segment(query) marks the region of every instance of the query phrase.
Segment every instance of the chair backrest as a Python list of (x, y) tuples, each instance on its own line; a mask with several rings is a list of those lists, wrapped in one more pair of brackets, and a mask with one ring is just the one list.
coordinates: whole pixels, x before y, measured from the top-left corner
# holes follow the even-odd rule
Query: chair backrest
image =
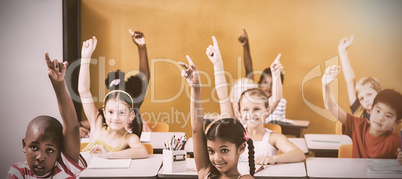
[(346, 145), (342, 145), (339, 147), (338, 154), (338, 158), (352, 158), (352, 152), (353, 144), (344, 144)]
[(153, 154), (153, 146), (151, 144), (147, 143), (141, 143), (146, 147), (148, 154)]
[(282, 129), (280, 125), (278, 124), (273, 124), (267, 123), (263, 125), (265, 126), (264, 127), (272, 131), (275, 131), (279, 133), (282, 133)]
[(339, 121), (337, 121), (335, 125), (335, 134), (342, 135), (342, 123)]
[(147, 123), (150, 128), (151, 128), (152, 132), (169, 132), (169, 125), (164, 123), (156, 122), (157, 123), (153, 122), (149, 122)]
[(80, 152), (82, 152), (82, 150), (90, 143), (88, 142), (83, 142), (85, 143), (80, 143)]

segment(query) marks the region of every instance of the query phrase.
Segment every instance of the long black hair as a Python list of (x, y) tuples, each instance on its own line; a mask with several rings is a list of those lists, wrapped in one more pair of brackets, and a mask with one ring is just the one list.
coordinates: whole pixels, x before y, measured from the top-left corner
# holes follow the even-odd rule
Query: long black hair
[[(131, 76), (125, 82), (125, 74), (119, 70), (109, 73), (107, 78), (105, 80), (105, 84), (110, 91), (105, 97), (104, 102), (104, 107), (108, 101), (108, 100), (113, 99), (118, 99), (126, 103), (131, 111), (134, 111), (135, 117), (130, 123), (131, 132), (135, 134), (139, 137), (141, 136), (143, 125), (139, 109), (145, 97), (147, 82), (142, 79), (140, 75)], [(103, 118), (103, 123), (106, 124), (105, 117), (103, 113), (103, 108), (99, 108), (99, 113)]]
[[(211, 123), (206, 132), (206, 139), (209, 140), (213, 141), (218, 138), (225, 141), (236, 144), (236, 148), (237, 148), (245, 142), (247, 142), (248, 146), (248, 151), (250, 173), (253, 177), (255, 172), (254, 153), (254, 147), (252, 139), (247, 137), (246, 132), (246, 131), (241, 123), (241, 122), (236, 119), (232, 118), (225, 118), (212, 122), (214, 123)], [(214, 174), (219, 173), (217, 169), (213, 167), (214, 169), (210, 172)]]

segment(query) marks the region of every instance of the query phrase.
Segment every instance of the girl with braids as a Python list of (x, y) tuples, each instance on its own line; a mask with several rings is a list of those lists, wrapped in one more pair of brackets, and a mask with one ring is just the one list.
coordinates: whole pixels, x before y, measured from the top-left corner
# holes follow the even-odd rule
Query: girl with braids
[[(199, 178), (240, 178), (244, 179), (253, 177), (255, 169), (253, 153), (253, 144), (252, 140), (248, 138), (242, 125), (238, 120), (231, 118), (222, 119), (215, 121), (206, 129), (206, 133), (203, 132), (203, 112), (201, 102), (201, 87), (199, 74), (189, 56), (187, 56), (190, 65), (180, 62), (179, 63), (183, 68), (181, 75), (186, 78), (191, 87), (191, 106), (190, 104), (192, 135), (193, 139), (194, 157)], [(249, 145), (249, 155), (250, 175), (241, 175), (239, 172), (237, 167), (240, 154), (245, 151), (246, 143)]]
[[(107, 94), (103, 100), (103, 107), (98, 110), (95, 105), (90, 90), (90, 75), (89, 68), (91, 56), (97, 45), (97, 39), (94, 37), (83, 43), (81, 64), (78, 89), (84, 110), (91, 128), (90, 133), (90, 143), (83, 149), (83, 153), (89, 151), (92, 153), (97, 154), (105, 158), (146, 158), (148, 155), (147, 151), (144, 145), (142, 145), (139, 139), (142, 129), (142, 123), (137, 108), (134, 108), (143, 100), (138, 100), (138, 96), (134, 96), (131, 92), (127, 92), (131, 83), (130, 79), (125, 83), (123, 75), (116, 75), (120, 77), (118, 78), (107, 77), (111, 80), (109, 88), (111, 91)], [(134, 133), (128, 133), (125, 128), (131, 121), (135, 121), (136, 125), (132, 127)]]

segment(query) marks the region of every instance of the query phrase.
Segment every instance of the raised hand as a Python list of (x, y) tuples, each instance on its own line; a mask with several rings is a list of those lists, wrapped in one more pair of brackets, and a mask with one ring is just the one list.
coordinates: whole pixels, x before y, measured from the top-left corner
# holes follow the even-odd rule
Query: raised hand
[(338, 48), (339, 52), (341, 50), (345, 50), (350, 46), (353, 41), (354, 37), (352, 34), (349, 40), (347, 37), (345, 37), (342, 39), (340, 41)]
[(92, 39), (89, 39), (83, 42), (81, 56), (81, 58), (90, 58), (95, 49), (97, 44), (97, 40), (95, 36), (93, 36)]
[(133, 41), (137, 46), (141, 46), (145, 45), (145, 38), (143, 33), (139, 31), (137, 31), (133, 32), (130, 28), (129, 31), (129, 32), (132, 37)]
[(215, 64), (217, 62), (222, 61), (222, 59), (218, 45), (217, 41), (214, 35), (213, 37), (212, 35), (213, 45), (208, 45), (210, 46), (206, 49), (206, 53), (211, 62)]
[(271, 65), (270, 67), (271, 69), (272, 74), (276, 76), (280, 75), (280, 73), (283, 69), (283, 67), (279, 60), (281, 57), (281, 53), (279, 53), (274, 61)]
[(186, 64), (182, 62), (178, 62), (178, 64), (182, 66), (183, 68), (181, 72), (181, 75), (186, 78), (191, 87), (201, 87), (200, 84), (200, 77), (198, 72), (194, 64), (189, 56), (187, 55), (186, 57), (189, 63), (189, 65)]
[(46, 63), (48, 67), (48, 74), (49, 78), (53, 81), (63, 81), (64, 79), (66, 70), (68, 63), (67, 61), (63, 63), (64, 62), (58, 62), (58, 60), (56, 59), (52, 61), (50, 59), (48, 53), (45, 53), (45, 57)]
[(322, 82), (324, 85), (328, 85), (333, 81), (340, 71), (341, 67), (336, 65), (333, 65), (331, 66), (326, 69), (324, 74), (322, 78)]
[(272, 165), (276, 163), (276, 162), (273, 156), (261, 156), (255, 159), (255, 164), (260, 165), (267, 165), (271, 164)]
[(238, 38), (239, 42), (243, 45), (242, 46), (248, 45), (248, 36), (246, 31), (244, 27), (242, 27), (243, 31), (243, 34)]

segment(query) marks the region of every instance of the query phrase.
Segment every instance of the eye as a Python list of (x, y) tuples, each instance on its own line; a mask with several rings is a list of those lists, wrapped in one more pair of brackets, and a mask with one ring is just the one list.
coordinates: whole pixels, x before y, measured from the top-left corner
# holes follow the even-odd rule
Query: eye
[(30, 146), (31, 150), (36, 151), (38, 150), (38, 147), (36, 146)]
[(208, 152), (211, 156), (212, 155), (215, 153), (214, 151), (209, 149)]
[(113, 114), (113, 111), (108, 111), (108, 114)]
[(52, 152), (56, 151), (50, 148), (46, 149), (46, 152), (49, 153), (54, 153)]
[(119, 115), (120, 114), (121, 115), (125, 115), (125, 111), (120, 111)]
[(230, 151), (227, 149), (222, 149), (221, 152), (224, 153), (228, 153)]

